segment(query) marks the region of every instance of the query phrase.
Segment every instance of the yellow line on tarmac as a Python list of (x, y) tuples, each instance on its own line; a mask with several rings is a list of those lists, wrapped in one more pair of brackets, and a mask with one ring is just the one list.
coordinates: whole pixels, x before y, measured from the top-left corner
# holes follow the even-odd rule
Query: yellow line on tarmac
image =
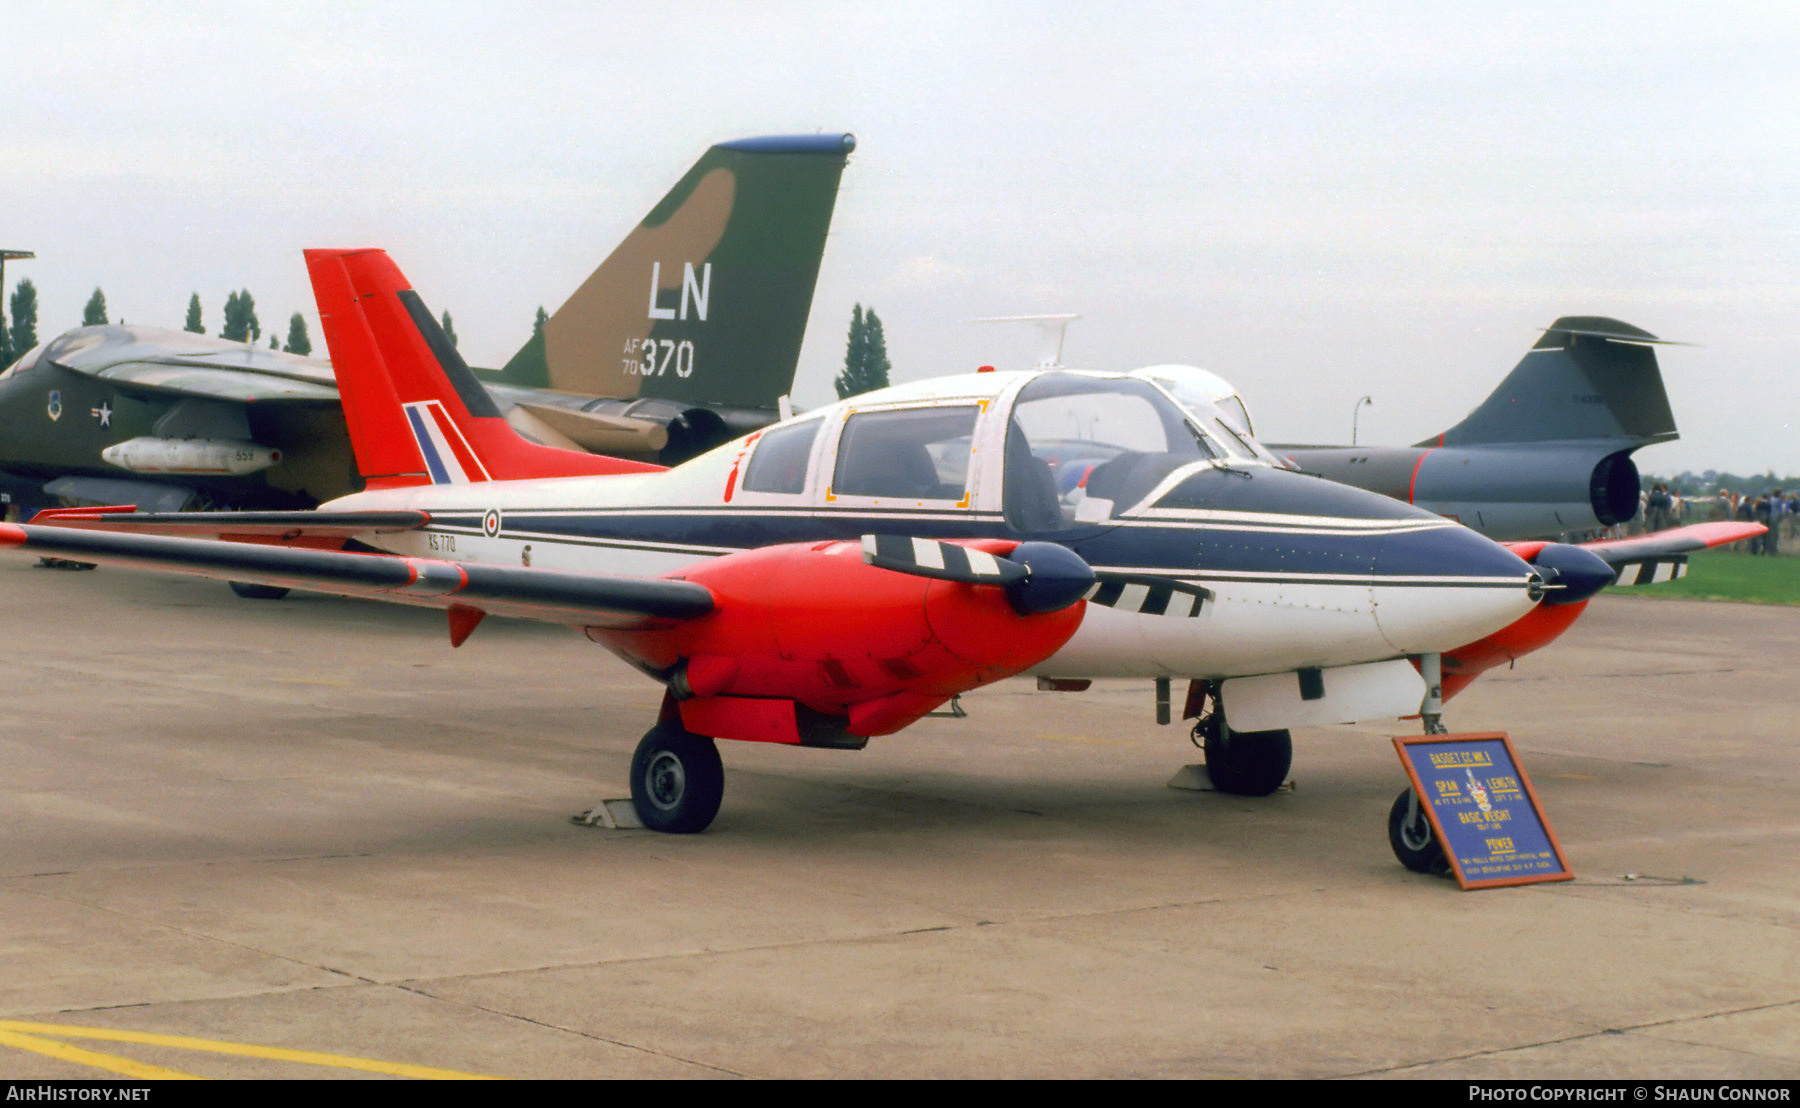
[(159, 1034), (69, 1025), (40, 1024), (18, 1021), (0, 1021), (0, 1042), (60, 1057), (69, 1057), (33, 1044), (39, 1043), (86, 1057), (68, 1058), (134, 1076), (171, 1077), (193, 1076), (141, 1065), (147, 1073), (131, 1073), (116, 1069), (112, 1063), (134, 1066), (138, 1064), (35, 1037), (41, 1035), (131, 1043), (218, 1054), (242, 1056), (421, 1079), (498, 1079), (487, 1075), (323, 1053)]
[(9, 1046), (77, 1064), (96, 1068), (130, 1078), (149, 1080), (193, 1079), (195, 1075), (171, 1069), (155, 1066), (116, 1056), (87, 1050), (53, 1040), (7, 1030), (0, 1026), (0, 1046)]

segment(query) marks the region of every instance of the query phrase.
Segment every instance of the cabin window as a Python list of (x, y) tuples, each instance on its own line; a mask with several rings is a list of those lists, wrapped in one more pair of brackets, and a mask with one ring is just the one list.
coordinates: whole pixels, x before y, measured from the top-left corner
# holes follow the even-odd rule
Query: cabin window
[(745, 491), (785, 494), (798, 494), (804, 491), (812, 449), (823, 419), (811, 419), (800, 423), (775, 428), (764, 433), (758, 441), (743, 478), (742, 487)]
[(859, 412), (848, 417), (838, 447), (832, 490), (834, 495), (919, 500), (960, 500), (965, 494), (972, 437), (980, 408), (973, 405)]

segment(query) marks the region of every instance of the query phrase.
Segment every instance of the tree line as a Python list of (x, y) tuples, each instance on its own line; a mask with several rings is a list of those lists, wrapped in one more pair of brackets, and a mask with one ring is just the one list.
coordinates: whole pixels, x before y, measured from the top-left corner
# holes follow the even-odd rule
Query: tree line
[[(887, 387), (891, 371), (882, 323), (871, 306), (866, 312), (859, 302), (853, 310), (843, 371), (834, 382), (840, 399)], [(28, 277), (19, 281), (0, 320), (0, 367), (7, 366), (38, 344), (38, 306), (35, 285)], [(252, 294), (247, 288), (227, 294), (219, 338), (248, 344), (260, 341), (263, 333)], [(305, 357), (313, 350), (304, 316), (297, 311), (290, 317), (285, 345), (275, 333), (270, 335), (268, 347)], [(84, 307), (82, 326), (105, 325), (110, 320), (103, 290), (97, 286)], [(206, 334), (201, 297), (196, 291), (188, 302), (183, 330), (195, 334)], [(450, 312), (444, 311), (439, 323), (454, 348), (459, 342)], [(541, 334), (549, 316), (541, 305), (534, 318), (533, 335)]]
[[(0, 317), (0, 367), (7, 366), (38, 344), (38, 306), (35, 285), (28, 277), (18, 283), (7, 305), (8, 311)], [(225, 303), (219, 338), (248, 344), (261, 341), (263, 332), (252, 294), (245, 289), (229, 293)], [(305, 356), (312, 354), (312, 346), (303, 314), (295, 311), (289, 320), (285, 346), (278, 335), (270, 333), (269, 349)], [(105, 325), (109, 320), (103, 289), (96, 287), (83, 310), (82, 326)], [(202, 303), (196, 291), (188, 302), (184, 330), (190, 333), (205, 334)], [(453, 346), (458, 342), (450, 313), (446, 310), (441, 316), (441, 325)]]

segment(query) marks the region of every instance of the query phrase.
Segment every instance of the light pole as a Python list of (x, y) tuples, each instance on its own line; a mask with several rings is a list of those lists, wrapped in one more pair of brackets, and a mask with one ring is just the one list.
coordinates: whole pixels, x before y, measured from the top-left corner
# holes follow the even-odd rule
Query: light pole
[(1372, 406), (1372, 399), (1370, 395), (1365, 395), (1358, 400), (1353, 408), (1353, 424), (1352, 445), (1356, 445), (1358, 436), (1358, 417), (1360, 413), (1360, 408), (1365, 405)]

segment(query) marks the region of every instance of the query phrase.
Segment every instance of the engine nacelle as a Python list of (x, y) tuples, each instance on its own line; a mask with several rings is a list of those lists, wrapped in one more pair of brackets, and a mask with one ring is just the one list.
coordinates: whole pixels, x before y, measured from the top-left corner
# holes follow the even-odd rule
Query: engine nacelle
[(1408, 491), (1412, 504), (1455, 518), (1488, 534), (1509, 537), (1543, 536), (1608, 526), (1630, 519), (1638, 510), (1639, 474), (1628, 449), (1597, 456), (1594, 446), (1531, 444), (1527, 446), (1473, 446), (1426, 449), (1415, 465)]
[[(679, 576), (712, 590), (720, 605), (713, 614), (673, 628), (649, 630), (587, 629), (588, 636), (671, 683), (687, 728), (714, 737), (786, 742), (809, 741), (795, 704), (855, 736), (886, 734), (900, 729), (957, 694), (1020, 673), (1059, 650), (1082, 623), (1084, 601), (1053, 612), (1021, 615), (998, 586), (931, 579), (865, 565), (859, 542), (829, 542), (776, 546), (737, 553), (691, 568)], [(1006, 555), (1016, 544), (992, 540), (968, 544)]]

